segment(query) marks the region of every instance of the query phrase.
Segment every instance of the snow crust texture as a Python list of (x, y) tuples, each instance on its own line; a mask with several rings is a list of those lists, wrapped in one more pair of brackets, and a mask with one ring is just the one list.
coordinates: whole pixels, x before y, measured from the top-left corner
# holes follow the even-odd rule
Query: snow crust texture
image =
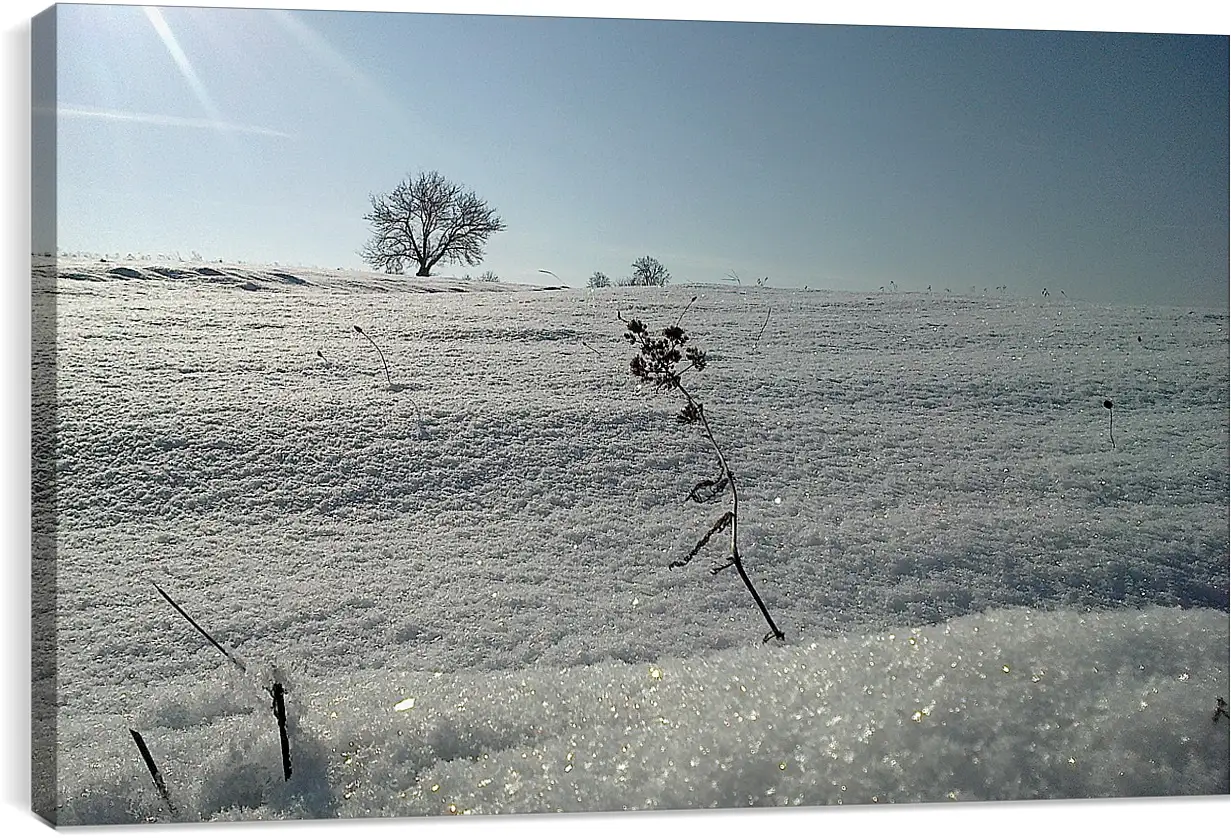
[[(575, 811), (1228, 793), (1227, 723), (1211, 718), (1228, 691), (1228, 324), (1226, 311), (1115, 307), (1004, 295), (860, 294), (724, 288), (554, 290), (282, 268), (75, 261), (35, 275), (34, 294), (55, 304), (55, 382), (54, 428), (33, 428), (34, 455), (56, 462), (55, 489), (33, 499), (54, 521), (55, 565), (35, 561), (35, 580), (56, 585), (55, 654), (59, 821), (80, 824), (169, 819), (127, 731), (140, 729), (164, 772), (180, 820)], [(714, 509), (685, 502), (689, 488), (715, 471), (706, 441), (672, 419), (679, 405), (632, 380), (618, 313), (657, 328), (674, 323), (696, 295), (682, 322), (712, 360), (692, 383), (741, 484), (742, 555), (788, 642), (761, 646), (761, 619), (735, 575), (708, 573), (706, 552), (684, 569), (668, 569), (712, 523)], [(284, 784), (266, 682), (286, 681), (296, 773)], [(242, 676), (156, 594), (156, 581), (250, 667)]]

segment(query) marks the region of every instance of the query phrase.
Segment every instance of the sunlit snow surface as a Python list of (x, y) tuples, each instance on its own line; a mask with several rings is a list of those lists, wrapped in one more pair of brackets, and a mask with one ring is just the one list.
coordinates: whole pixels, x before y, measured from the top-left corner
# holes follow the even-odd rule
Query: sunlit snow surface
[[(59, 278), (36, 274), (34, 296), (56, 293), (58, 416), (55, 446), (35, 427), (34, 452), (57, 459), (59, 779), (62, 824), (169, 819), (128, 731), (139, 729), (163, 772), (180, 820), (571, 811), (1228, 793), (1228, 723), (1214, 714), (1228, 690), (1228, 320), (1226, 311), (1100, 306), (1038, 294), (854, 294), (719, 286), (584, 291), (270, 267), (99, 262), (61, 261)], [(721, 547), (672, 570), (722, 510), (685, 502), (689, 488), (717, 470), (704, 438), (673, 420), (678, 404), (631, 378), (619, 314), (659, 328), (679, 319), (712, 361), (692, 382), (741, 485), (741, 553), (787, 642), (761, 645), (766, 625), (733, 571), (712, 575)], [(294, 776), (283, 783), (277, 729), (262, 682), (273, 666), (288, 689)], [(155, 581), (249, 667), (242, 676), (156, 593)]]

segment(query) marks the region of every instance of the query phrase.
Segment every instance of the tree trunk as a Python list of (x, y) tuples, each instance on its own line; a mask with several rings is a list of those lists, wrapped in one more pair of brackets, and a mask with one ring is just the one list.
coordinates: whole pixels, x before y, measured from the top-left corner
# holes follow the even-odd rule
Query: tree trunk
[(418, 277), (426, 277), (430, 276), (430, 266), (426, 263), (420, 265), (418, 270), (415, 275)]

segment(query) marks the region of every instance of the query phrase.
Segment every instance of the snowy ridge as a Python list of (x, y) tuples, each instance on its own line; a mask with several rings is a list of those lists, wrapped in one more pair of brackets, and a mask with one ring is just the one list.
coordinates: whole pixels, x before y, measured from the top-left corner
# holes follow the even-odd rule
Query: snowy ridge
[[(171, 282), (231, 287), (247, 291), (274, 291), (280, 288), (310, 286), (335, 290), (366, 291), (395, 291), (413, 293), (467, 292), (535, 288), (540, 286), (524, 286), (444, 276), (425, 278), (361, 271), (273, 265), (255, 265), (206, 262), (128, 259), (117, 261), (105, 257), (41, 258), (35, 257), (33, 269), (36, 289), (85, 293), (82, 286), (73, 287), (77, 283), (101, 283), (121, 281)], [(51, 279), (58, 280), (53, 287)]]

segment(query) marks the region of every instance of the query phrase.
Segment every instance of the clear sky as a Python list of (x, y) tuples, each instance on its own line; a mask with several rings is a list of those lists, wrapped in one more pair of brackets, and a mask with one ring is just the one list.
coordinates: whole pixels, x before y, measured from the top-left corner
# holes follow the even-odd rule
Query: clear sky
[(1036, 295), (1044, 288), (1091, 300), (1227, 307), (1229, 279), (1228, 36), (905, 27), (204, 8), (63, 5), (59, 23), (59, 246), (66, 251), (199, 254), (208, 258), (358, 269), (370, 193), (388, 190), (409, 172), (433, 168), (473, 189), (495, 207), (509, 227), (491, 238), (481, 268), (445, 267), (445, 274), (490, 270), (512, 281), (552, 281), (543, 268), (578, 286), (596, 269), (618, 278), (643, 254), (659, 257), (678, 281), (716, 281), (734, 270), (747, 282), (766, 275), (771, 285), (873, 290), (893, 282), (901, 290), (989, 288)]

